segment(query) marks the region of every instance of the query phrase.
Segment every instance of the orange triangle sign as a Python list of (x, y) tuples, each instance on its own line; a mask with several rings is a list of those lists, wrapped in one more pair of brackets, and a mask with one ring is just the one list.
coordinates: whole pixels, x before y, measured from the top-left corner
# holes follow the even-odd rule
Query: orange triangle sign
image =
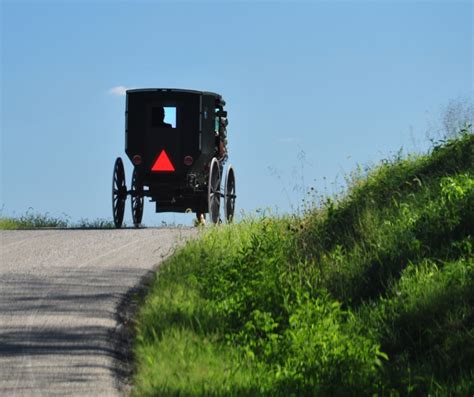
[(164, 149), (163, 149), (157, 158), (151, 170), (156, 172), (163, 171), (171, 171), (171, 172), (175, 171), (175, 169), (168, 156)]

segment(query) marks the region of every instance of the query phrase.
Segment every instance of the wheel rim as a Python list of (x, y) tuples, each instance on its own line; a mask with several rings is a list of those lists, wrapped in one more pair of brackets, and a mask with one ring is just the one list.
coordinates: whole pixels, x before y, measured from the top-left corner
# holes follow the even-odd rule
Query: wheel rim
[(224, 208), (226, 221), (229, 223), (232, 222), (234, 216), (236, 195), (235, 180), (235, 175), (232, 165), (228, 165), (225, 183), (224, 201), (225, 199)]
[(143, 186), (141, 183), (136, 169), (135, 168), (132, 177), (132, 187), (131, 185), (132, 192), (132, 196), (131, 205), (133, 222), (135, 227), (138, 227), (141, 223), (143, 215), (144, 198), (143, 195)]
[(122, 226), (124, 214), (125, 204), (127, 193), (123, 163), (120, 157), (115, 160), (113, 176), (112, 197), (113, 213), (114, 223), (117, 228), (119, 228)]
[(209, 211), (210, 219), (212, 223), (216, 223), (219, 221), (220, 199), (221, 194), (220, 189), (220, 171), (218, 162), (216, 158), (213, 158), (211, 162), (209, 178), (208, 189)]

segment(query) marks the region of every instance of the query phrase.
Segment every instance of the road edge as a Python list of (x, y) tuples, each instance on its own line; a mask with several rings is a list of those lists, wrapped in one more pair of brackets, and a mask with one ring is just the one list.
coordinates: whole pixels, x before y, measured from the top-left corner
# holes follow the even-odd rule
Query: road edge
[(146, 272), (141, 278), (138, 283), (127, 291), (117, 304), (114, 316), (116, 322), (116, 326), (108, 332), (111, 339), (114, 352), (113, 363), (112, 367), (115, 385), (121, 396), (130, 396), (132, 388), (132, 379), (134, 371), (134, 357), (133, 352), (134, 326), (135, 320), (140, 307), (151, 285), (155, 278), (160, 263), (155, 265), (153, 269)]
[(183, 246), (190, 240), (199, 236), (199, 230), (197, 230), (196, 236), (185, 236), (179, 235), (178, 243), (173, 246), (170, 251), (157, 260), (157, 263), (140, 278), (137, 284), (130, 288), (119, 300), (115, 308), (114, 318), (116, 322), (116, 326), (109, 331), (109, 335), (114, 353), (112, 369), (114, 378), (115, 387), (121, 396), (128, 397), (131, 395), (133, 384), (133, 375), (135, 371), (135, 364), (133, 352), (134, 328), (136, 317), (141, 306), (155, 278), (159, 268), (164, 261), (173, 256), (177, 249)]

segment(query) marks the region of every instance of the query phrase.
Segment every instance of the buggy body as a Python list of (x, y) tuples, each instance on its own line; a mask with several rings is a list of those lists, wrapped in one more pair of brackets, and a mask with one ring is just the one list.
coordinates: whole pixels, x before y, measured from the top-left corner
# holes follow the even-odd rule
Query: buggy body
[(219, 208), (221, 195), (224, 199), (224, 216), (229, 222), (233, 217), (235, 205), (235, 174), (231, 165), (227, 166), (224, 188), (221, 189), (224, 166), (228, 155), (221, 150), (227, 123), (227, 113), (224, 109), (225, 103), (221, 95), (212, 92), (178, 89), (149, 88), (128, 90), (126, 94), (125, 125), (125, 151), (134, 168), (130, 190), (126, 189), (122, 158), (117, 158), (114, 168), (113, 187), (113, 212), (115, 225), (121, 228), (126, 197), (130, 194), (132, 201), (132, 215), (135, 226), (140, 225), (143, 213), (143, 201), (146, 196), (154, 203), (156, 212), (194, 212), (199, 219), (209, 212), (212, 223), (220, 222)]

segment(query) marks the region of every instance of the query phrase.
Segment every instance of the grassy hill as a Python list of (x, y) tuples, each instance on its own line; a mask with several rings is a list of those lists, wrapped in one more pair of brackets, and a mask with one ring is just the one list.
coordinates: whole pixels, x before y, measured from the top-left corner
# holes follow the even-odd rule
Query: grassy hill
[(339, 198), (329, 198), (307, 210), (304, 215), (280, 218), (263, 217), (205, 231), (200, 239), (189, 243), (163, 264), (143, 303), (136, 322), (134, 391), (136, 396), (253, 395), (283, 396), (440, 395), (474, 395), (474, 137), (470, 130), (464, 130), (459, 138), (440, 143), (427, 154), (385, 161), (363, 176), (354, 177), (345, 195)]

